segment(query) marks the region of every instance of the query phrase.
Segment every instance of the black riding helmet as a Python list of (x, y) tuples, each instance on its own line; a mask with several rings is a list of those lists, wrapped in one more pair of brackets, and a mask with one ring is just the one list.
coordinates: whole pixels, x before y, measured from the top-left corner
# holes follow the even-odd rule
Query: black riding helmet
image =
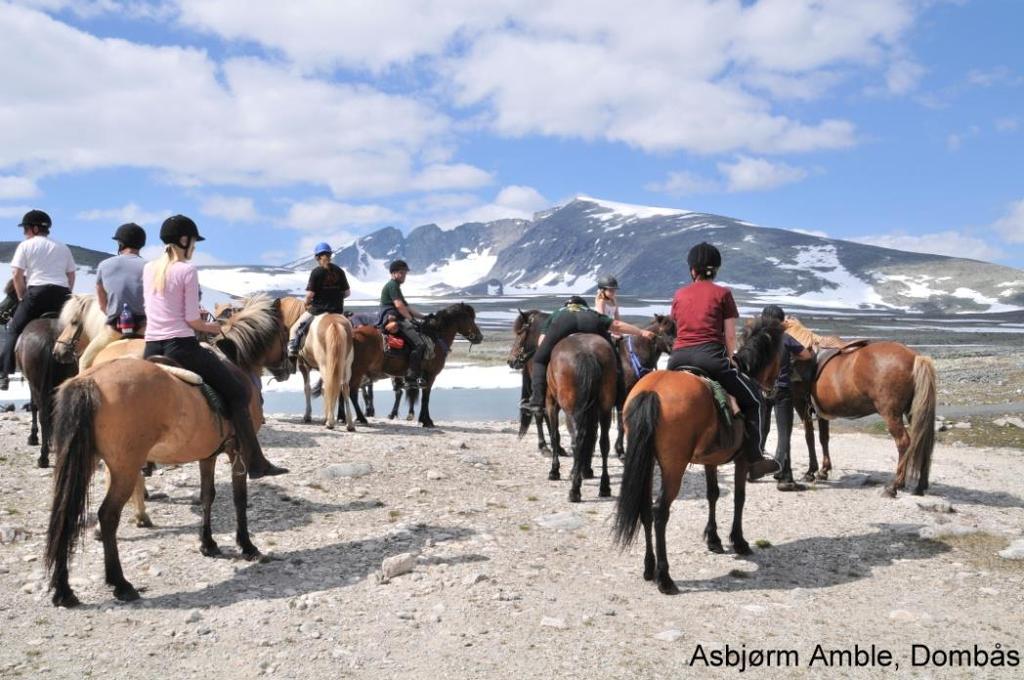
[(688, 253), (687, 264), (691, 270), (696, 270), (698, 275), (707, 278), (713, 278), (715, 274), (720, 267), (722, 262), (721, 253), (716, 247), (706, 242), (702, 242), (693, 247)]
[(163, 222), (160, 232), (160, 238), (163, 243), (178, 245), (181, 237), (188, 237), (194, 239), (196, 242), (206, 240), (199, 233), (198, 228), (193, 220), (183, 215), (178, 214), (168, 218)]
[(608, 289), (617, 290), (619, 286), (617, 279), (613, 276), (609, 275), (604, 275), (598, 279), (597, 283), (598, 289)]
[(49, 215), (45, 212), (41, 210), (31, 210), (23, 216), (22, 222), (17, 225), (20, 229), (35, 226), (45, 229), (49, 229), (52, 225), (52, 221)]
[(589, 307), (586, 300), (582, 297), (578, 295), (573, 295), (566, 301), (565, 305), (579, 305), (585, 307)]
[(762, 311), (762, 318), (766, 320), (774, 320), (782, 323), (785, 319), (785, 314), (783, 309), (777, 305), (772, 304), (764, 307)]
[(116, 241), (124, 248), (140, 249), (144, 247), (146, 243), (146, 234), (144, 229), (140, 226), (134, 223), (127, 223), (120, 226), (116, 231), (112, 239)]
[(389, 272), (393, 273), (401, 271), (409, 271), (409, 265), (403, 260), (399, 259), (392, 262), (389, 267)]

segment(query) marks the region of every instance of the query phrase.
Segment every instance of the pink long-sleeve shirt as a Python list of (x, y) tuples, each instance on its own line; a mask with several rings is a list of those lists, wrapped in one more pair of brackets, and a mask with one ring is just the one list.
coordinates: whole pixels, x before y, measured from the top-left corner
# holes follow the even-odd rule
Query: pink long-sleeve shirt
[(195, 337), (195, 331), (187, 322), (200, 319), (199, 288), (198, 274), (194, 265), (188, 262), (175, 262), (168, 267), (165, 286), (163, 293), (156, 293), (153, 284), (157, 262), (151, 261), (145, 265), (143, 272), (144, 296), (147, 321), (145, 337), (146, 341), (157, 341), (178, 338)]

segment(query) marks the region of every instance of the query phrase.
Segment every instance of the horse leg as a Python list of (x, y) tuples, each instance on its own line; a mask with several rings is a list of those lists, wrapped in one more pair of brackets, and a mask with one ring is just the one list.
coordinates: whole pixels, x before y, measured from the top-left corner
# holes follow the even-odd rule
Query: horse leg
[(415, 407), (419, 397), (419, 392), (415, 387), (407, 386), (405, 390), (405, 396), (408, 409), (406, 420), (410, 422), (415, 419)]
[(570, 437), (570, 445), (574, 460), (574, 471), (577, 464), (581, 467), (583, 479), (591, 479), (595, 476), (592, 467), (592, 461), (582, 459), (582, 458), (577, 459), (576, 453), (580, 438), (576, 426), (574, 418), (567, 414), (567, 427)]
[(402, 391), (404, 384), (403, 379), (393, 377), (391, 380), (395, 399), (393, 407), (388, 417), (391, 421), (397, 418), (401, 399)]
[(373, 382), (370, 382), (362, 387), (363, 395), (366, 407), (365, 414), (368, 417), (375, 417)]
[(49, 467), (49, 457), (53, 426), (53, 394), (48, 394), (41, 400), (39, 411), (40, 449), (40, 454), (37, 462), (38, 468), (45, 468)]
[(135, 516), (136, 526), (140, 528), (151, 528), (154, 526), (152, 520), (147, 514), (145, 506), (146, 495), (145, 479), (143, 475), (140, 471), (130, 500), (135, 510)]
[(743, 538), (742, 517), (745, 500), (745, 488), (747, 477), (747, 462), (740, 457), (735, 464), (734, 499), (734, 514), (732, 528), (730, 534), (730, 540), (737, 555), (748, 555), (752, 552), (748, 542)]
[[(641, 508), (640, 515), (641, 521), (644, 529), (645, 543), (645, 550), (643, 578), (647, 581), (653, 581), (655, 577), (656, 565), (656, 561), (653, 546), (652, 533), (653, 513), (651, 507), (647, 504), (643, 504)], [(651, 493), (650, 484), (646, 490), (647, 497), (650, 497)]]
[[(802, 415), (806, 445), (808, 450), (809, 462), (808, 470), (803, 477), (804, 481), (811, 482), (815, 481), (819, 468), (816, 451), (814, 432), (814, 423), (812, 418), (808, 415)], [(827, 479), (827, 471), (822, 478), (820, 479)], [(819, 430), (821, 426), (819, 422)]]
[(538, 437), (538, 450), (543, 453), (550, 452), (544, 435), (544, 418), (540, 415), (536, 415), (535, 418), (536, 426)]
[(248, 531), (247, 518), (247, 477), (240, 464), (236, 464), (237, 456), (232, 459), (232, 488), (233, 498), (236, 514), (236, 543), (241, 550), (245, 559), (252, 561), (261, 557), (260, 551), (252, 542)]
[(611, 496), (611, 490), (610, 479), (608, 471), (608, 457), (610, 449), (610, 438), (609, 433), (611, 421), (611, 411), (606, 414), (602, 414), (600, 424), (600, 446), (602, 458), (602, 473), (600, 481), (598, 496), (602, 498)]
[(200, 553), (210, 558), (220, 556), (222, 552), (212, 536), (211, 523), (212, 506), (216, 495), (215, 484), (215, 475), (216, 455), (199, 461), (201, 484), (201, 493), (202, 519), (200, 533)]
[(109, 488), (98, 511), (99, 521), (104, 549), (105, 579), (107, 584), (113, 586), (115, 599), (125, 602), (139, 600), (139, 593), (124, 577), (116, 541), (116, 535), (123, 507), (133, 492), (139, 472), (138, 465), (130, 465), (128, 469), (112, 468), (108, 462)]
[(679, 590), (669, 573), (665, 532), (670, 513), (671, 505), (678, 493), (682, 479), (681, 474), (675, 479), (662, 469), (662, 486), (653, 508), (654, 529), (656, 544), (656, 561), (655, 580), (661, 593), (671, 595), (678, 594)]
[(703, 533), (703, 537), (710, 551), (716, 553), (724, 553), (723, 546), (717, 531), (716, 506), (720, 493), (717, 475), (717, 467), (710, 465), (705, 465), (706, 493), (708, 504), (708, 521)]
[(27, 444), (31, 446), (38, 446), (40, 443), (38, 433), (38, 408), (36, 405), (36, 400), (32, 397), (30, 401), (31, 423), (30, 433), (28, 437)]
[(549, 400), (547, 407), (547, 420), (552, 447), (552, 464), (549, 472), (548, 479), (552, 481), (556, 481), (560, 479), (560, 464), (559, 457), (565, 453), (561, 450), (558, 417), (558, 406), (554, 402)]
[(359, 404), (359, 398), (360, 389), (350, 391), (350, 400), (355, 416), (355, 420), (360, 424), (367, 425), (369, 424), (367, 419)]
[(303, 423), (311, 423), (311, 390), (309, 382), (309, 370), (304, 363), (300, 363), (300, 371), (303, 378), (303, 382), (305, 401), (305, 410), (303, 418)]
[(623, 460), (625, 455), (624, 442), (624, 430), (622, 408), (617, 406), (616, 409), (617, 435), (615, 446), (616, 455), (619, 460)]
[(422, 391), (422, 401), (420, 409), (420, 416), (419, 420), (423, 427), (430, 428), (434, 428), (435, 424), (432, 420), (429, 413), (429, 401), (432, 387), (428, 384)]
[(345, 413), (346, 431), (353, 432), (356, 430), (351, 405), (353, 401), (350, 383), (344, 383), (341, 388), (342, 394), (340, 398), (339, 411), (342, 403), (345, 408)]
[(901, 414), (885, 414), (884, 418), (889, 432), (895, 442), (898, 453), (898, 459), (896, 473), (892, 483), (884, 489), (885, 494), (891, 497), (895, 497), (898, 490), (904, 488), (905, 484), (907, 460), (907, 452), (910, 442), (910, 437), (905, 428)]
[(829, 421), (823, 419), (819, 421), (819, 438), (822, 450), (822, 467), (818, 477), (822, 479), (827, 479), (829, 473), (832, 469), (832, 465), (829, 451), (830, 429)]

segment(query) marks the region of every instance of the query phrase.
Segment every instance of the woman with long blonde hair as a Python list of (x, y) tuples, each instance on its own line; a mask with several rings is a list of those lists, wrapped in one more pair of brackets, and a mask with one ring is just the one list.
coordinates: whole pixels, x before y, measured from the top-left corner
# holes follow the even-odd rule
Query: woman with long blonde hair
[(256, 435), (249, 410), (252, 385), (232, 372), (214, 353), (201, 347), (196, 336), (197, 332), (216, 334), (221, 332), (220, 324), (203, 321), (200, 310), (198, 273), (191, 261), (198, 242), (204, 240), (194, 222), (186, 216), (176, 215), (166, 219), (161, 228), (160, 237), (165, 245), (164, 253), (157, 259), (146, 264), (143, 271), (144, 295), (147, 316), (145, 357), (163, 355), (196, 373), (224, 398), (237, 438), (242, 459), (251, 478), (286, 473), (287, 469), (273, 465), (264, 456)]

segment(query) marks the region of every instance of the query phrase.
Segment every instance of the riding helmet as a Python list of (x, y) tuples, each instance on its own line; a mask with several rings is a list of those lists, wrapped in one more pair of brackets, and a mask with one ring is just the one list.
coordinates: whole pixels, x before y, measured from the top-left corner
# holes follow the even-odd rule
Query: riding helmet
[(333, 254), (333, 249), (329, 244), (325, 242), (321, 242), (315, 246), (314, 253), (315, 257), (318, 257), (323, 254)]
[(45, 212), (41, 210), (29, 210), (24, 216), (18, 227), (25, 228), (35, 226), (48, 229), (52, 226), (52, 222), (50, 216)]
[(403, 260), (399, 259), (392, 262), (389, 267), (389, 272), (393, 273), (401, 271), (409, 272), (409, 265)]
[(762, 311), (762, 318), (766, 320), (774, 320), (782, 323), (785, 319), (785, 314), (783, 309), (777, 305), (772, 304), (764, 307)]
[(608, 289), (617, 290), (619, 286), (616, 277), (609, 275), (604, 275), (598, 279), (597, 283), (598, 289)]
[(573, 295), (566, 301), (565, 305), (577, 305), (590, 308), (589, 307), (586, 300), (582, 297), (578, 295)]
[(720, 268), (722, 261), (720, 251), (714, 246), (706, 242), (702, 242), (693, 247), (688, 253), (687, 262), (690, 269), (696, 270), (699, 274), (709, 278), (713, 276), (716, 270)]
[(160, 232), (160, 238), (163, 243), (168, 244), (177, 244), (182, 237), (189, 237), (198, 242), (205, 240), (199, 233), (198, 228), (193, 220), (183, 215), (178, 214), (168, 218), (163, 222)]
[(146, 243), (146, 234), (143, 228), (137, 224), (133, 223), (127, 223), (120, 226), (116, 231), (112, 239), (116, 241), (124, 248), (140, 249), (144, 247)]

